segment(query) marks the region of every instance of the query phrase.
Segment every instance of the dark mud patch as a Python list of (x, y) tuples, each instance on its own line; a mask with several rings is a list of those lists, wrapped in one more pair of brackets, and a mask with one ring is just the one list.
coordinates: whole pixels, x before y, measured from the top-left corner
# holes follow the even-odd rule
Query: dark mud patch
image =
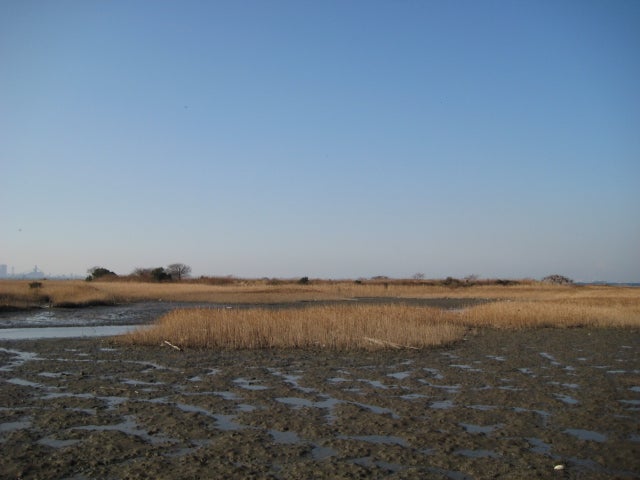
[(124, 347), (105, 339), (52, 340), (0, 342), (0, 471), (3, 478), (430, 478), (452, 479), (517, 478), (639, 478), (640, 331), (615, 329), (542, 329), (522, 331), (486, 330), (454, 346), (418, 351), (345, 352), (285, 350), (245, 351), (176, 351), (167, 347)]

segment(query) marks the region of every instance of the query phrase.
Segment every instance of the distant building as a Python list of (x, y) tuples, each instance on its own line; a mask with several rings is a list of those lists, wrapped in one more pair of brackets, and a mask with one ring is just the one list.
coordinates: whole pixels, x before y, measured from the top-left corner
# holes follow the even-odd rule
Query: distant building
[(29, 279), (43, 279), (45, 275), (42, 271), (38, 269), (37, 265), (33, 267), (35, 269), (31, 272), (24, 274), (24, 278)]
[(5, 264), (0, 264), (0, 278), (5, 278), (8, 276), (7, 265)]

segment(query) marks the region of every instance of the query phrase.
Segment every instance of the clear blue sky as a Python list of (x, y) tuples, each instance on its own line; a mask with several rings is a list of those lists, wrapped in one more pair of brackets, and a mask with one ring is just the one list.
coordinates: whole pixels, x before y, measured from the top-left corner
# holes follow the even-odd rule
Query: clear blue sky
[(195, 275), (355, 278), (375, 275), (408, 276), (421, 271), (428, 278), (477, 274), (482, 277), (539, 278), (556, 272), (579, 280), (640, 281), (640, 2), (634, 0), (438, 1), (84, 1), (16, 1), (0, 1), (0, 261), (22, 273), (36, 265), (49, 274), (80, 273), (97, 264), (125, 275), (135, 268), (182, 262), (191, 265)]

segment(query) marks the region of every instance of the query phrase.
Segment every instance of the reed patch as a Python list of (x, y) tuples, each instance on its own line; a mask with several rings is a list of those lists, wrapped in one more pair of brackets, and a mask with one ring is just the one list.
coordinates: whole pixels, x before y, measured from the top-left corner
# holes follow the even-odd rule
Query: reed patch
[(204, 308), (175, 310), (162, 317), (155, 325), (137, 330), (120, 337), (121, 341), (129, 344), (158, 345), (168, 341), (180, 347), (245, 349), (264, 348), (325, 348), (338, 350), (392, 348), (420, 348), (445, 344), (458, 340), (465, 334), (466, 326), (456, 322), (451, 314), (440, 309), (402, 305), (325, 305), (300, 308), (278, 309), (257, 308), (245, 309), (212, 309)]
[(460, 340), (468, 332), (478, 328), (522, 329), (526, 328), (621, 327), (640, 328), (640, 300), (633, 290), (598, 290), (589, 295), (584, 291), (559, 287), (551, 290), (545, 287), (536, 293), (500, 299), (456, 311), (402, 304), (344, 305), (313, 305), (302, 308), (196, 309), (180, 309), (163, 316), (155, 325), (122, 336), (121, 341), (132, 344), (155, 345), (168, 341), (183, 347), (248, 349), (253, 348), (325, 348), (338, 349), (421, 348), (445, 344)]
[[(193, 282), (157, 283), (122, 281), (42, 281), (38, 287), (32, 287), (28, 281), (4, 281), (0, 282), (0, 309), (26, 308), (44, 306), (69, 307), (149, 301), (199, 302), (235, 306), (264, 304), (265, 308), (199, 309), (183, 309), (169, 313), (152, 326), (121, 338), (123, 342), (154, 345), (166, 340), (186, 347), (207, 348), (328, 348), (337, 349), (364, 348), (368, 349), (402, 347), (420, 348), (457, 341), (467, 330), (478, 328), (533, 328), (546, 327), (563, 328), (587, 326), (640, 328), (640, 289), (629, 287), (554, 285), (537, 282), (525, 282), (506, 285), (482, 284), (462, 288), (418, 283), (367, 283), (324, 281), (267, 283), (260, 281), (219, 285)], [(429, 299), (433, 298), (464, 299), (482, 299), (483, 303), (456, 312), (400, 303), (384, 303), (386, 299)], [(382, 300), (376, 304), (344, 304), (345, 300), (355, 299), (371, 296)], [(306, 303), (305, 308), (275, 308), (279, 306), (301, 306)], [(335, 301), (344, 301), (340, 304), (320, 303)]]

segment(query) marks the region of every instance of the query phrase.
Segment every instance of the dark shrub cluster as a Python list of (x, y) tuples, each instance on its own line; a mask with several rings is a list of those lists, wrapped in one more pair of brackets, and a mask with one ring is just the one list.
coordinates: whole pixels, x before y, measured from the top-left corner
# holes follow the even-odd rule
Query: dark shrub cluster
[(543, 278), (542, 280), (544, 283), (548, 283), (556, 285), (570, 285), (575, 284), (573, 280), (567, 277), (558, 274), (554, 274)]
[(111, 277), (117, 277), (116, 273), (106, 268), (97, 266), (89, 269), (88, 271), (89, 275), (86, 278), (87, 281), (90, 281), (100, 279), (105, 279)]

